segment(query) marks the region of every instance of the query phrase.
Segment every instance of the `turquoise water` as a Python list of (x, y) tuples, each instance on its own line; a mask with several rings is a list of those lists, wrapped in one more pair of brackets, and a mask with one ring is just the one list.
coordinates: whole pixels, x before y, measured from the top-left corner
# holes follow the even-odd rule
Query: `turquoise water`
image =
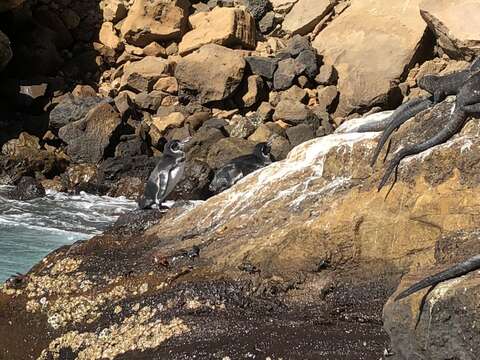
[(78, 240), (87, 239), (99, 233), (114, 222), (120, 215), (136, 207), (135, 202), (122, 198), (100, 197), (83, 193), (74, 196), (51, 192), (46, 197), (27, 201), (19, 201), (9, 200), (1, 196), (9, 189), (0, 186), (0, 283), (16, 272), (24, 273), (51, 251), (63, 245), (72, 243)]

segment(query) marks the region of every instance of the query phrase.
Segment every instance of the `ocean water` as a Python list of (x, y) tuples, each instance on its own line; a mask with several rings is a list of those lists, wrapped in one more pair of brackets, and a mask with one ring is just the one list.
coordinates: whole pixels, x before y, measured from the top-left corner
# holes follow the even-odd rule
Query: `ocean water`
[(77, 195), (68, 195), (63, 193), (47, 192), (47, 197), (26, 201), (9, 200), (3, 196), (9, 187), (0, 187), (0, 283), (16, 272), (24, 273), (51, 251), (63, 245), (72, 243), (78, 240), (87, 239), (101, 232), (110, 225), (122, 214), (136, 207), (136, 203), (128, 199), (95, 196), (84, 193)]

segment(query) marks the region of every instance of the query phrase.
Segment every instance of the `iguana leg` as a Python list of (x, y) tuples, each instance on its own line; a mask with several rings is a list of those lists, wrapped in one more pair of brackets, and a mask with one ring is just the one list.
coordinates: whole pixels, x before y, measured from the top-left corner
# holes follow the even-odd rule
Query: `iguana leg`
[(405, 122), (420, 112), (430, 107), (433, 103), (427, 98), (418, 98), (405, 103), (398, 107), (390, 117), (390, 120), (387, 126), (384, 130), (378, 142), (371, 161), (370, 165), (373, 167), (378, 157), (381, 150), (388, 139), (393, 132), (397, 129)]
[(476, 104), (467, 105), (463, 105), (462, 108), (465, 112), (470, 113), (480, 113), (480, 103), (476, 103)]
[(443, 129), (438, 134), (427, 140), (421, 143), (407, 146), (398, 151), (390, 162), (378, 187), (378, 192), (385, 185), (394, 169), (398, 166), (402, 159), (408, 156), (414, 155), (424, 151), (432, 147), (443, 143), (460, 131), (464, 124), (466, 119), (466, 112), (461, 109), (457, 108), (452, 115), (449, 121)]

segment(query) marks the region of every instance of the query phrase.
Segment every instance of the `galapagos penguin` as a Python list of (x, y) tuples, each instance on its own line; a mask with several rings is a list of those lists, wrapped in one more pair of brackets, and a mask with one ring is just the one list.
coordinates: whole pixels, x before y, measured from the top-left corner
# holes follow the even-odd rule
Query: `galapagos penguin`
[(146, 209), (151, 208), (155, 203), (158, 207), (172, 191), (177, 184), (182, 179), (185, 166), (185, 154), (184, 150), (185, 144), (191, 139), (189, 138), (182, 141), (175, 140), (168, 142), (165, 146), (163, 154), (148, 179), (143, 195), (139, 201), (139, 209)]
[(217, 170), (212, 181), (209, 186), (209, 190), (214, 193), (217, 194), (227, 189), (232, 186), (241, 179), (250, 173), (256, 170), (266, 166), (272, 163), (271, 153), (271, 147), (270, 143), (263, 142), (256, 145), (254, 149), (253, 154), (241, 156), (232, 160), (227, 164)]

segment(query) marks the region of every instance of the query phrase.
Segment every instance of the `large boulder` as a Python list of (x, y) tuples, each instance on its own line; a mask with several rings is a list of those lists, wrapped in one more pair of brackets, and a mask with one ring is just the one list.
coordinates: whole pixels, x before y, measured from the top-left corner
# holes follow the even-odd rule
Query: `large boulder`
[(206, 44), (213, 43), (229, 47), (240, 46), (247, 49), (254, 49), (256, 44), (255, 21), (248, 11), (237, 8), (218, 7), (209, 12), (202, 12), (192, 15), (189, 20), (193, 29), (184, 35), (179, 45), (179, 51), (180, 55), (185, 55), (197, 49)]
[(475, 57), (480, 56), (480, 24), (478, 20), (478, 15), (480, 11), (480, 1), (476, 0), (462, 0), (453, 2), (446, 0), (423, 0), (420, 4), (420, 14), (437, 37), (439, 46), (451, 57), (464, 59), (471, 61)]
[(285, 17), (282, 26), (283, 30), (296, 34), (305, 35), (312, 31), (315, 27), (332, 9), (336, 1), (326, 0), (299, 0)]
[(121, 27), (121, 34), (128, 43), (137, 46), (144, 47), (153, 42), (178, 41), (187, 29), (187, 21), (188, 11), (190, 4), (188, 0), (135, 0), (135, 1)]
[(334, 65), (339, 77), (338, 88), (341, 95), (336, 113), (339, 117), (346, 115), (357, 109), (383, 103), (387, 100), (394, 81), (399, 79), (411, 63), (418, 51), (427, 25), (420, 16), (418, 7), (420, 0), (414, 0), (407, 2), (400, 0), (385, 1), (381, 0), (356, 1), (315, 38), (313, 45), (324, 58), (324, 62)]
[(95, 96), (77, 97), (69, 94), (61, 100), (49, 114), (49, 125), (53, 128), (58, 129), (72, 122), (78, 121), (85, 117), (88, 111), (100, 103), (108, 103), (112, 99), (106, 99)]
[(106, 150), (110, 146), (112, 154), (114, 149), (110, 142), (116, 137), (120, 137), (115, 132), (122, 122), (120, 115), (116, 112), (110, 104), (106, 103), (100, 103), (89, 111), (85, 118), (74, 122), (64, 126), (59, 130), (59, 137), (68, 145), (66, 149), (69, 156), (76, 162), (97, 163), (104, 158)]
[(11, 59), (13, 55), (10, 45), (10, 42), (8, 38), (4, 33), (0, 31), (0, 71), (6, 66)]
[(246, 63), (243, 57), (235, 51), (216, 44), (209, 44), (203, 46), (197, 51), (181, 59), (178, 63), (175, 70), (175, 76), (179, 84), (179, 89), (181, 93), (196, 97), (200, 103), (204, 104), (225, 99), (232, 95), (242, 81), (245, 69)]
[(471, 253), (480, 252), (480, 230), (460, 231), (451, 235), (443, 237), (439, 243), (435, 254), (436, 266), (425, 269), (416, 269), (404, 277), (397, 290), (386, 303), (383, 310), (384, 326), (392, 341), (392, 349), (397, 359), (405, 360), (422, 357), (431, 360), (458, 359), (475, 359), (480, 352), (480, 347), (477, 325), (480, 320), (480, 279), (475, 271), (460, 277), (445, 281), (432, 288), (426, 288), (400, 300), (394, 300), (399, 293), (414, 283), (467, 259)]
[(127, 63), (123, 69), (123, 74), (120, 81), (120, 85), (122, 89), (128, 89), (140, 92), (144, 91), (148, 92), (151, 91), (156, 82), (162, 77), (170, 75), (171, 67), (168, 61), (159, 57), (147, 56), (139, 61)]

